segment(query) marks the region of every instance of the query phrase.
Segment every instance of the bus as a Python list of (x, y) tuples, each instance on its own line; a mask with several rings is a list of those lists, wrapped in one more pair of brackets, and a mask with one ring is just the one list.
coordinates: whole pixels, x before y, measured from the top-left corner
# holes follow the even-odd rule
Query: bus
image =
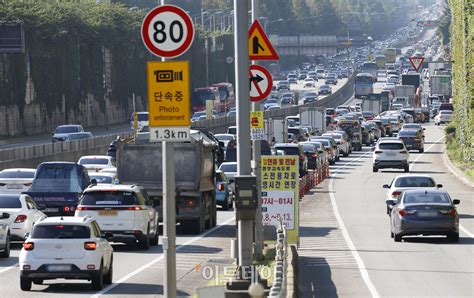
[(206, 110), (206, 101), (211, 99), (214, 103), (216, 100), (220, 100), (220, 96), (219, 93), (218, 88), (214, 87), (204, 87), (202, 88), (195, 88), (192, 94), (191, 99), (191, 109), (193, 113)]
[(219, 96), (214, 102), (214, 109), (219, 113), (226, 113), (231, 109), (235, 107), (235, 98), (233, 86), (231, 83), (225, 82), (214, 84), (211, 86), (217, 88), (219, 95)]
[(375, 63), (376, 63), (378, 68), (381, 69), (385, 69), (385, 56), (381, 55), (377, 55), (375, 58)]
[(371, 93), (373, 93), (373, 89), (374, 81), (372, 74), (368, 73), (361, 73), (356, 75), (355, 80), (355, 86), (354, 88), (355, 98), (359, 98), (366, 97)]
[(387, 48), (385, 51), (385, 59), (386, 63), (394, 63), (396, 62), (397, 50), (396, 48)]
[(377, 75), (378, 67), (376, 63), (375, 62), (371, 62), (367, 61), (363, 63), (360, 69), (360, 72), (363, 73), (370, 73), (375, 81), (377, 80)]

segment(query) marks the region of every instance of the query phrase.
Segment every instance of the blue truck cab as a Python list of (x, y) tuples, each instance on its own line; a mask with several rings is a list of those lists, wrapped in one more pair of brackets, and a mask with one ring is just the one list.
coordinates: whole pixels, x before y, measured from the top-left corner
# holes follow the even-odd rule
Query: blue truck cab
[(29, 190), (24, 193), (31, 196), (38, 205), (43, 205), (46, 209), (42, 211), (49, 216), (73, 216), (80, 197), (82, 193), (90, 184), (90, 179), (86, 169), (81, 165), (71, 162), (43, 162), (38, 167), (32, 185)]

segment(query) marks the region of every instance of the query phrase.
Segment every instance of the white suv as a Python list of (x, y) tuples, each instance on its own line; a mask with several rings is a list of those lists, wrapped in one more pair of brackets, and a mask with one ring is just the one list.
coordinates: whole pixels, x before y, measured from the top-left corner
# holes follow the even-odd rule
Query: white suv
[(111, 236), (102, 233), (97, 222), (90, 217), (50, 217), (36, 223), (31, 233), (24, 242), (19, 257), (20, 279), (20, 286), (23, 291), (31, 291), (32, 283), (42, 284), (44, 280), (55, 279), (78, 279), (91, 280), (93, 290), (100, 290), (104, 284), (111, 284), (113, 272), (113, 249), (105, 237)]
[(134, 185), (113, 185), (103, 184), (89, 187), (84, 192), (75, 211), (75, 216), (84, 216), (89, 215), (96, 220), (103, 231), (113, 234), (111, 240), (115, 242), (136, 243), (140, 249), (149, 249), (150, 245), (158, 245), (159, 229), (159, 218), (158, 213), (152, 205), (150, 200), (145, 190), (141, 187)]
[(10, 216), (8, 213), (0, 213), (0, 258), (8, 258), (10, 255), (10, 231), (9, 226), (7, 221)]
[(409, 172), (409, 154), (403, 142), (399, 140), (382, 140), (378, 142), (373, 153), (373, 172), (378, 172), (379, 169), (386, 168), (395, 168), (404, 169), (405, 172)]

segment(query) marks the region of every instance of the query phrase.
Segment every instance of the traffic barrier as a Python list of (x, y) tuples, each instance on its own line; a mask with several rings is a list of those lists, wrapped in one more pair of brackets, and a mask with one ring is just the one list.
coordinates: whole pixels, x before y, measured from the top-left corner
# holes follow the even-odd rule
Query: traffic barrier
[(288, 245), (286, 229), (280, 221), (277, 231), (277, 235), (276, 254), (275, 258), (276, 264), (274, 268), (273, 279), (273, 283), (268, 297), (286, 297), (287, 289), (287, 273), (289, 264), (288, 261)]

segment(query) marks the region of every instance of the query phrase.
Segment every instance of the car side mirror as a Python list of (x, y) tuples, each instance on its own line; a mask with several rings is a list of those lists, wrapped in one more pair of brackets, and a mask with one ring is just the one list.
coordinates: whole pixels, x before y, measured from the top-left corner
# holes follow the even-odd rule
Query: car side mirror
[(397, 204), (397, 201), (395, 200), (388, 199), (390, 200), (386, 200), (386, 205), (389, 206), (393, 206)]
[(441, 184), (437, 184), (437, 188), (442, 188), (444, 186)]
[(0, 217), (0, 219), (8, 219), (10, 216), (10, 214), (8, 213), (2, 213)]
[(426, 128), (423, 128), (423, 130), (426, 130)]
[(56, 133), (54, 131), (50, 134), (54, 135)]
[(97, 185), (97, 180), (95, 179), (91, 179), (90, 184), (91, 185)]
[(374, 150), (376, 149), (374, 145), (372, 148), (371, 146), (371, 151), (376, 151)]
[(26, 233), (25, 233), (23, 237), (25, 238), (23, 239), (27, 239), (30, 235), (30, 233), (28, 232)]
[(384, 184), (383, 187), (383, 188), (388, 189), (390, 188), (388, 184)]
[(460, 200), (458, 199), (454, 199), (453, 202), (454, 205), (456, 205), (460, 204)]
[(40, 210), (41, 211), (46, 209), (47, 208), (46, 205), (40, 204), (38, 206), (38, 210)]
[(114, 237), (112, 233), (110, 232), (103, 232), (102, 234), (102, 238), (107, 239), (105, 240), (109, 240), (113, 238)]

